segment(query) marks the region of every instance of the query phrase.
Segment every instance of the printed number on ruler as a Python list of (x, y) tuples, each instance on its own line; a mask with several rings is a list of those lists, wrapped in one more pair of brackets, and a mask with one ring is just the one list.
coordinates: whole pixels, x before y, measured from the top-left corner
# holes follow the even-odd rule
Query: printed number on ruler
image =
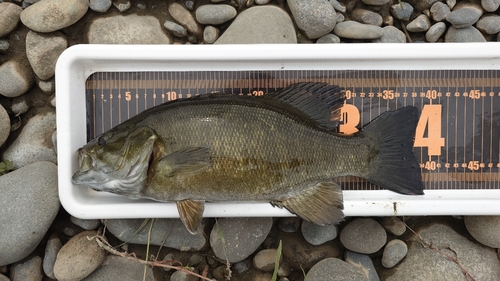
[[(445, 144), (445, 140), (441, 135), (441, 127), (442, 105), (438, 104), (432, 105), (424, 105), (417, 125), (414, 146), (417, 147), (428, 147), (428, 156), (441, 156), (441, 149)], [(356, 106), (349, 104), (345, 104), (341, 109), (341, 114), (339, 131), (344, 134), (353, 134), (358, 132), (357, 126), (359, 125), (360, 119), (360, 114), (359, 110)], [(427, 137), (425, 134), (425, 130), (427, 127)]]

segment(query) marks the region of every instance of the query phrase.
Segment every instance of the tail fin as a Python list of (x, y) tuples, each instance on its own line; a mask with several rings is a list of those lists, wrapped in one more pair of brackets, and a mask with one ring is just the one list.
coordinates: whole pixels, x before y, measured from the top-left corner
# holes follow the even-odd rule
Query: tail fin
[(377, 157), (372, 161), (371, 170), (367, 178), (368, 181), (381, 187), (398, 193), (412, 195), (420, 195), (424, 194), (420, 167), (413, 152), (414, 137), (418, 119), (418, 111), (416, 107), (408, 106), (395, 111), (386, 112), (375, 119), (363, 129), (363, 134), (372, 139), (374, 143), (379, 144)]

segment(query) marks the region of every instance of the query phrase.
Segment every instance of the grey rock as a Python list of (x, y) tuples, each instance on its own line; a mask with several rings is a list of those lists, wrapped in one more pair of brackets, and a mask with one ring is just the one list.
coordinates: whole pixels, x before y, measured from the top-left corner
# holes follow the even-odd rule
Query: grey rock
[(466, 227), (469, 233), (479, 242), (484, 245), (488, 246), (492, 248), (500, 248), (500, 216), (464, 216), (464, 222)]
[[(457, 233), (454, 229), (446, 225), (436, 223), (432, 223), (427, 225), (425, 229), (415, 229), (425, 241), (432, 244), (433, 249), (438, 249), (446, 254), (456, 258), (460, 263), (476, 280), (489, 281), (500, 280), (500, 263), (494, 249), (482, 245), (471, 241)], [(415, 235), (408, 243), (408, 254), (397, 267), (397, 270), (388, 271), (385, 277), (383, 271), (379, 269), (379, 274), (383, 280), (389, 281), (404, 280), (424, 281), (425, 280), (464, 280), (464, 272), (459, 268), (455, 262), (445, 257), (437, 251), (431, 249), (423, 244)]]
[[(171, 274), (170, 281), (198, 281), (199, 279), (199, 278), (193, 275), (183, 271), (175, 271), (172, 275)], [(194, 269), (191, 271), (198, 274), (198, 270), (196, 269)]]
[(207, 5), (203, 5), (198, 8), (195, 13), (197, 21), (202, 24), (207, 24), (216, 25), (224, 23), (236, 17), (237, 13), (236, 9), (230, 5), (222, 4), (215, 5), (213, 4), (209, 4)]
[(309, 39), (316, 39), (327, 34), (332, 31), (336, 23), (336, 13), (333, 7), (327, 0), (311, 0), (307, 1), (293, 0), (288, 0), (287, 3), (294, 19), (299, 29), (301, 29)]
[[(21, 95), (21, 96), (13, 98), (12, 100), (11, 111), (16, 115), (14, 116), (18, 116), (25, 113), (29, 110), (29, 107), (27, 103), (26, 97), (25, 95)], [(1, 137), (0, 139), (0, 146), (1, 144)], [(0, 135), (2, 135), (1, 132)], [(1, 108), (0, 110), (1, 112)], [(0, 118), (1, 120), (1, 116)]]
[(401, 4), (395, 4), (390, 7), (390, 12), (393, 17), (402, 20), (409, 20), (412, 14), (414, 9), (413, 6), (406, 2), (401, 2)]
[(423, 32), (427, 31), (430, 28), (431, 24), (431, 23), (429, 19), (425, 14), (421, 14), (407, 25), (406, 28), (409, 32)]
[(38, 83), (39, 88), (45, 93), (50, 94), (54, 93), (55, 89), (55, 81), (53, 77), (51, 80), (45, 81), (41, 81), (41, 79)]
[(365, 275), (360, 270), (348, 263), (341, 260), (337, 258), (328, 258), (319, 262), (312, 267), (308, 272), (305, 279), (306, 281), (325, 280), (331, 280), (334, 275), (336, 281), (366, 281), (367, 279)]
[(284, 232), (288, 233), (292, 233), (298, 231), (301, 226), (301, 219), (297, 217), (284, 217), (279, 220), (278, 225), (279, 229)]
[(0, 77), (3, 77), (0, 80), (0, 94), (7, 97), (16, 97), (21, 95), (27, 92), (34, 82), (34, 76), (30, 68), (13, 60), (11, 60), (6, 62), (0, 66)]
[(260, 5), (265, 5), (269, 3), (271, 1), (269, 0), (255, 0), (255, 4)]
[(108, 255), (105, 259), (101, 266), (90, 275), (83, 280), (88, 281), (101, 281), (116, 280), (118, 275), (120, 281), (132, 281), (143, 280), (144, 269), (146, 271), (146, 280), (154, 280), (153, 275), (153, 271), (151, 267), (147, 267), (137, 262), (127, 259), (123, 257), (112, 255)]
[(436, 2), (435, 5), (434, 3), (430, 9), (430, 10), (432, 17), (433, 20), (439, 22), (445, 19), (446, 19), (446, 17), (450, 12), (451, 11), (449, 7), (445, 3), (441, 2)]
[(500, 0), (481, 0), (481, 5), (483, 9), (487, 12), (495, 12), (500, 6)]
[(341, 42), (341, 39), (337, 36), (333, 34), (327, 34), (317, 39), (316, 43), (324, 44), (339, 43)]
[(364, 9), (358, 8), (351, 12), (351, 19), (357, 21), (361, 23), (373, 25), (377, 26), (381, 26), (383, 22), (383, 19), (381, 15), (375, 12)]
[(345, 13), (347, 9), (346, 8), (345, 6), (340, 3), (336, 0), (331, 0), (329, 1), (333, 8), (337, 11), (343, 13)]
[(406, 243), (401, 240), (397, 239), (396, 239), (389, 241), (385, 247), (383, 252), (382, 261), (382, 265), (387, 268), (391, 268), (395, 266), (407, 255), (408, 249)]
[(10, 264), (18, 261), (29, 255), (41, 241), (59, 211), (60, 204), (58, 196), (57, 175), (57, 167), (53, 163), (45, 162), (38, 162), (13, 171), (0, 177), (0, 189), (3, 193), (0, 197), (0, 224), (2, 228), (0, 235), (0, 266)]
[(438, 41), (441, 36), (445, 33), (446, 29), (446, 24), (443, 22), (437, 22), (429, 28), (429, 29), (426, 33), (426, 38), (427, 42), (433, 43)]
[(445, 35), (445, 42), (486, 42), (486, 41), (484, 37), (479, 30), (478, 31), (475, 27), (471, 26), (464, 28), (456, 28), (452, 26), (450, 26), (447, 31)]
[(162, 30), (161, 24), (157, 18), (153, 16), (140, 16), (135, 14), (131, 14), (126, 16), (120, 15), (103, 18), (96, 18), (90, 25), (87, 35), (89, 44), (170, 44), (171, 40)]
[(380, 280), (372, 260), (369, 256), (349, 251), (347, 251), (345, 255), (345, 261), (355, 267), (359, 269), (361, 269), (361, 271), (366, 277), (368, 281), (378, 281)]
[(367, 5), (380, 6), (384, 5), (390, 2), (390, 0), (362, 0), (363, 3)]
[(2, 274), (0, 274), (0, 281), (11, 281), (9, 278)]
[(108, 11), (112, 4), (112, 1), (110, 0), (90, 0), (89, 4), (89, 8), (94, 11), (97, 12), (103, 13)]
[(419, 1), (414, 1), (415, 5), (415, 7), (414, 5), (415, 10), (420, 11), (420, 12), (430, 8), (431, 6), (441, 0), (417, 0)]
[(384, 33), (383, 36), (379, 38), (372, 41), (374, 43), (406, 43), (406, 35), (402, 31), (397, 28), (393, 26), (386, 26), (382, 28)]
[(310, 269), (316, 263), (326, 258), (335, 257), (340, 257), (340, 245), (337, 240), (317, 246), (312, 245), (306, 241), (300, 233), (296, 232), (297, 233), (286, 234), (281, 237), (283, 247), (282, 252), (283, 257), (292, 268), (302, 268), (306, 270)]
[(453, 9), (454, 8), (456, 4), (456, 0), (446, 0), (446, 4), (451, 8), (449, 9)]
[(70, 217), (70, 221), (74, 224), (80, 227), (85, 230), (94, 230), (98, 228), (101, 224), (101, 221), (97, 219), (81, 219), (71, 216)]
[(168, 20), (164, 22), (164, 27), (174, 35), (174, 36), (179, 37), (185, 37), (187, 34), (187, 29), (180, 25), (174, 22)]
[(393, 234), (397, 236), (400, 236), (405, 233), (406, 229), (406, 226), (399, 218), (391, 216), (393, 217), (384, 217), (380, 222), (381, 226), (388, 232)]
[[(155, 219), (151, 233), (150, 244), (178, 249), (184, 251), (200, 250), (206, 246), (207, 240), (201, 231), (194, 235), (190, 234), (179, 219)], [(114, 219), (112, 220), (107, 220), (104, 222), (108, 230), (119, 239), (123, 241), (127, 241), (134, 244), (146, 245), (148, 242), (148, 235), (150, 223), (149, 221), (147, 226), (137, 233), (136, 232), (144, 221), (144, 219)]]
[[(253, 259), (253, 263), (254, 267), (262, 271), (268, 272), (272, 272), (273, 271), (275, 267), (276, 259), (277, 249), (265, 249), (260, 251), (255, 255)], [(282, 258), (282, 256), (280, 256), (280, 261), (277, 262), (281, 262)]]
[(255, 218), (226, 218), (218, 219), (212, 230), (210, 236), (210, 244), (214, 252), (215, 256), (222, 260), (226, 260), (232, 263), (242, 261), (254, 252), (262, 243), (270, 232), (273, 222), (272, 218), (268, 217), (264, 218)]
[(245, 260), (244, 261), (238, 262), (233, 265), (233, 268), (237, 273), (241, 273), (246, 271), (251, 268), (250, 264)]
[(6, 40), (0, 40), (0, 52), (4, 52), (8, 50), (10, 46), (9, 42)]
[(208, 44), (212, 44), (219, 38), (220, 30), (215, 27), (209, 25), (205, 27), (203, 35), (204, 41), (204, 42)]
[(202, 31), (201, 26), (197, 23), (195, 19), (189, 11), (181, 5), (177, 3), (172, 3), (171, 5), (170, 3), (168, 10), (173, 19), (174, 19), (180, 24), (186, 28), (190, 33), (196, 36), (197, 36), (201, 35)]
[(55, 75), (55, 66), (58, 58), (62, 52), (66, 49), (68, 44), (66, 38), (62, 33), (58, 32), (43, 34), (32, 31), (29, 31), (26, 37), (26, 53), (31, 66), (36, 75), (42, 80), (46, 80)]
[(97, 235), (97, 231), (84, 231), (73, 237), (62, 247), (58, 253), (54, 267), (54, 274), (57, 280), (81, 280), (88, 276), (102, 264), (106, 256), (106, 251), (99, 246), (96, 241), (90, 238)]
[(43, 279), (42, 266), (42, 260), (39, 256), (35, 256), (23, 261), (12, 265), (11, 270), (11, 277), (12, 281), (40, 281)]
[(328, 225), (322, 226), (318, 225), (305, 221), (303, 221), (301, 229), (303, 235), (306, 241), (313, 245), (320, 245), (336, 238), (337, 236), (337, 230), (336, 225)]
[(382, 28), (378, 26), (364, 24), (354, 21), (344, 21), (346, 22), (341, 22), (336, 25), (334, 29), (334, 34), (342, 38), (357, 39), (377, 39), (383, 36), (384, 32)]
[(487, 34), (495, 34), (500, 32), (500, 16), (496, 15), (488, 15), (483, 17), (476, 23), (476, 27), (478, 30)]
[(57, 255), (59, 251), (62, 247), (63, 246), (59, 238), (55, 235), (51, 235), (51, 236), (48, 240), (46, 245), (45, 252), (43, 260), (43, 270), (45, 274), (46, 275), (52, 279), (55, 279), (54, 271), (54, 267)]
[(22, 9), (21, 7), (15, 4), (7, 2), (3, 2), (5, 3), (0, 3), (0, 38), (10, 33), (16, 27), (19, 22)]
[(69, 0), (65, 1), (53, 0), (43, 0), (45, 1), (40, 1), (30, 6), (23, 11), (20, 18), (24, 25), (25, 25), (32, 30), (39, 32), (52, 32), (69, 26), (75, 23), (84, 16), (88, 9), (89, 5), (89, 0)]
[[(228, 44), (285, 43), (297, 43), (297, 39), (293, 23), (289, 15), (283, 9), (270, 5), (265, 6), (260, 6), (252, 7), (240, 13), (226, 30), (214, 44)], [(259, 20), (255, 20), (257, 17)]]
[(57, 163), (57, 158), (51, 138), (56, 126), (56, 116), (54, 112), (47, 112), (47, 113), (37, 115), (31, 118), (22, 130), (17, 139), (13, 142), (11, 146), (6, 149), (3, 155), (3, 159), (10, 159), (16, 169), (38, 161), (48, 161), (53, 163)]
[(130, 9), (131, 5), (130, 1), (126, 0), (117, 0), (112, 2), (113, 6), (114, 6), (122, 13)]
[(10, 119), (8, 114), (1, 104), (0, 105), (0, 146), (2, 146), (7, 139), (10, 133), (11, 124), (10, 123)]
[(385, 244), (387, 239), (387, 235), (381, 224), (370, 218), (357, 218), (345, 225), (340, 234), (340, 241), (346, 248), (352, 251), (365, 254), (371, 254), (376, 252), (382, 248)]
[(483, 11), (479, 7), (472, 5), (468, 6), (464, 6), (451, 12), (446, 16), (446, 20), (450, 23), (456, 28), (462, 28), (469, 27), (476, 23), (482, 15)]

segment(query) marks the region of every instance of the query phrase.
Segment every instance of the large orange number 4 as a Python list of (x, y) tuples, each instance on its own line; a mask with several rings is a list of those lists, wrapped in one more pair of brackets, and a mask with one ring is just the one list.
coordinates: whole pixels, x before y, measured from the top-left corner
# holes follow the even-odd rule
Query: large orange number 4
[[(443, 105), (424, 105), (421, 116), (417, 125), (414, 146), (417, 147), (428, 147), (428, 156), (441, 156), (441, 149), (445, 144), (445, 139), (441, 135), (442, 106)], [(427, 137), (424, 136), (426, 127), (427, 129)]]

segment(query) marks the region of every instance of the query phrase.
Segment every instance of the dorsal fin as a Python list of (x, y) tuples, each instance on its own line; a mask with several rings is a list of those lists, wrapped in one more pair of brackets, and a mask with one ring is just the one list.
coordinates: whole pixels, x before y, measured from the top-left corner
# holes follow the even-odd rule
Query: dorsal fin
[(264, 96), (265, 97), (282, 101), (291, 106), (298, 111), (304, 114), (316, 122), (321, 127), (328, 130), (332, 130), (337, 128), (340, 118), (340, 109), (343, 105), (345, 100), (345, 95), (343, 91), (339, 86), (316, 82), (306, 82), (302, 83), (296, 83), (277, 91)]

